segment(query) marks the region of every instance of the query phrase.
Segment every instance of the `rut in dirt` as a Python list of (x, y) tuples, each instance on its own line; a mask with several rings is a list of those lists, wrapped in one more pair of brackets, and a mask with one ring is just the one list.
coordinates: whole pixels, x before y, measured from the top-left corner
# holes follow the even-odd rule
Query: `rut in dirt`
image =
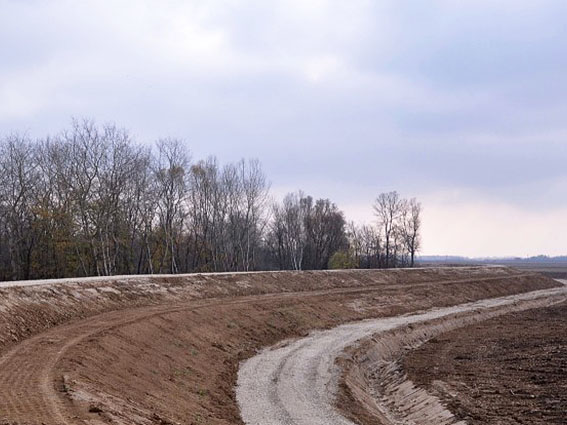
[[(2, 288), (0, 293), (5, 301), (0, 318), (9, 317), (11, 321), (0, 322), (0, 341), (8, 341), (18, 325), (18, 341), (0, 351), (0, 424), (53, 424), (98, 423), (151, 424), (159, 418), (172, 423), (205, 419), (212, 425), (240, 424), (238, 408), (232, 394), (239, 361), (254, 354), (256, 350), (285, 338), (301, 336), (314, 328), (326, 328), (350, 321), (387, 316), (439, 306), (453, 305), (465, 301), (553, 287), (554, 283), (539, 276), (502, 268), (467, 268), (434, 270), (271, 273), (212, 276), (189, 276), (170, 281), (162, 278), (123, 281), (103, 280), (94, 282), (32, 285), (19, 288)], [(184, 351), (177, 343), (195, 343), (195, 331), (204, 328), (216, 338), (202, 337), (197, 353), (203, 353), (203, 359), (193, 354), (191, 348)], [(180, 330), (191, 337), (185, 341), (177, 340)], [(98, 313), (97, 305), (118, 310)], [(165, 365), (160, 369), (154, 365), (156, 357)], [(152, 306), (138, 306), (140, 302), (160, 303)], [(148, 353), (152, 355), (143, 363), (139, 357)], [(186, 375), (188, 365), (193, 370), (191, 377)], [(211, 354), (216, 360), (211, 369)]]
[[(441, 309), (434, 309), (425, 313), (370, 320), (340, 326), (330, 330), (313, 332), (310, 336), (268, 349), (243, 363), (239, 371), (236, 393), (243, 420), (248, 425), (355, 425), (352, 421), (343, 416), (335, 406), (340, 372), (336, 360), (346, 348), (365, 338), (373, 336), (374, 340), (379, 340), (381, 334), (410, 325), (418, 326), (441, 319), (446, 323), (446, 329), (457, 327), (459, 321), (465, 324), (514, 311), (551, 305), (567, 299), (567, 287), (485, 300)], [(405, 423), (410, 424), (461, 424), (435, 398), (413, 388), (398, 388), (394, 385), (384, 394), (367, 394), (374, 400), (376, 413), (385, 424)], [(398, 387), (403, 386), (404, 382), (398, 382)], [(387, 352), (390, 347), (381, 347)]]

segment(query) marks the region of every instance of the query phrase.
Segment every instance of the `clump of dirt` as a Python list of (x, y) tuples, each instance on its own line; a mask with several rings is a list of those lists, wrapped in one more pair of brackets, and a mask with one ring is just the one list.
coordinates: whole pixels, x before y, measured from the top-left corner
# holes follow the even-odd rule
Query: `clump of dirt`
[(441, 335), (407, 356), (404, 362), (404, 367), (411, 380), (440, 397), (454, 414), (471, 425), (492, 424), (514, 425), (519, 424), (541, 425), (548, 424), (566, 424), (567, 417), (567, 303), (556, 306), (511, 314)]

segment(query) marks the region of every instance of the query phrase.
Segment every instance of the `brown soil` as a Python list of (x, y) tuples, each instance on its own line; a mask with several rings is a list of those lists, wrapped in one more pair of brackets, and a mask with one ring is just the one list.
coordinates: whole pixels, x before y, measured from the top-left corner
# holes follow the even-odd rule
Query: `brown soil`
[[(343, 288), (365, 288), (372, 285), (405, 284), (427, 285), (441, 280), (447, 284), (454, 280), (474, 282), (476, 278), (489, 279), (519, 275), (526, 277), (535, 275), (502, 267), (463, 267), (459, 268), (439, 268), (404, 270), (366, 270), (330, 272), (326, 271), (199, 274), (168, 276), (136, 276), (113, 278), (49, 280), (49, 284), (6, 287), (0, 282), (0, 353), (16, 343), (54, 326), (105, 312), (135, 307), (202, 299)], [(530, 287), (522, 288), (522, 282), (518, 282), (516, 291), (528, 291)], [(545, 284), (540, 279), (538, 285), (553, 285), (549, 279)]]
[(404, 271), (374, 271), (274, 273), (168, 278), (148, 278), (133, 280), (51, 285), (44, 287), (11, 288), (0, 291), (0, 315), (7, 320), (0, 323), (0, 423), (35, 424), (45, 423), (232, 424), (241, 423), (233, 392), (239, 362), (261, 348), (286, 338), (304, 335), (311, 329), (332, 327), (348, 321), (396, 314), (551, 287), (555, 283), (543, 277), (503, 268), (473, 269), (439, 269)]
[(525, 425), (567, 424), (567, 303), (556, 306), (510, 314), (459, 330), (443, 334), (407, 355), (403, 365), (411, 380), (441, 398), (455, 416), (473, 425), (488, 424)]

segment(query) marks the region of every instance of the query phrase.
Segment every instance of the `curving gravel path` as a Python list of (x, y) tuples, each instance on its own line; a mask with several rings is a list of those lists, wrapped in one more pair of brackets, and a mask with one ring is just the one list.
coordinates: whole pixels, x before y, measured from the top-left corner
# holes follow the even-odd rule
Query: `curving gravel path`
[(367, 337), (411, 324), (425, 323), (437, 319), (446, 318), (451, 321), (453, 316), (463, 313), (489, 310), (493, 313), (500, 310), (502, 314), (555, 303), (567, 299), (567, 287), (562, 287), (499, 298), (489, 299), (441, 309), (434, 309), (423, 313), (363, 321), (344, 325), (330, 330), (313, 332), (307, 337), (298, 340), (285, 342), (264, 350), (254, 357), (242, 363), (239, 371), (236, 394), (243, 421), (249, 425), (355, 425), (351, 421), (341, 416), (333, 406), (338, 385), (339, 369), (336, 365), (336, 359), (346, 348)]

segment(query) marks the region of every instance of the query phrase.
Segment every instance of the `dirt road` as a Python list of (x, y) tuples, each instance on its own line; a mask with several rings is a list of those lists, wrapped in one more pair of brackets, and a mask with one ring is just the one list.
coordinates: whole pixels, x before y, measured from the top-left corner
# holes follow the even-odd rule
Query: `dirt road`
[[(423, 324), (442, 319), (452, 327), (451, 320), (470, 324), (471, 316), (476, 320), (504, 313), (553, 304), (567, 299), (567, 288), (559, 288), (486, 300), (433, 310), (418, 314), (370, 320), (340, 326), (330, 330), (314, 332), (307, 337), (270, 348), (243, 363), (238, 374), (237, 398), (244, 422), (249, 425), (332, 425), (355, 425), (337, 411), (334, 404), (338, 388), (339, 372), (336, 360), (346, 348), (365, 338), (374, 335), (374, 340), (379, 339), (381, 335), (396, 328)], [(409, 416), (412, 421), (406, 423), (424, 424), (456, 423), (441, 405), (431, 406), (437, 401), (433, 398), (412, 400), (411, 392), (403, 394), (394, 393), (382, 394), (373, 401), (387, 423), (398, 423), (399, 419), (407, 420)], [(435, 414), (428, 417), (425, 413), (432, 410)], [(407, 418), (398, 417), (402, 410)], [(429, 406), (427, 410), (421, 408), (424, 404)], [(417, 411), (423, 419), (418, 420)], [(421, 405), (415, 406), (414, 401)]]
[[(231, 300), (208, 300), (200, 302), (192, 302), (185, 305), (148, 307), (126, 311), (117, 311), (67, 325), (61, 326), (25, 341), (6, 353), (0, 360), (0, 423), (35, 423), (48, 424), (77, 423), (72, 407), (60, 393), (65, 390), (61, 377), (56, 372), (56, 364), (71, 348), (100, 334), (138, 322), (148, 321), (153, 317), (185, 311), (194, 311), (212, 307), (217, 308), (248, 304), (252, 302), (268, 302), (297, 297), (297, 292), (287, 294), (271, 294), (249, 297), (242, 297)], [(335, 293), (342, 294), (346, 292), (357, 293), (362, 289), (350, 289), (341, 288), (336, 290), (314, 291), (309, 296), (329, 296)]]
[[(313, 329), (333, 328), (345, 322), (396, 315), (482, 299), (553, 287), (554, 283), (540, 276), (507, 269), (460, 268), (454, 269), (399, 271), (364, 271), (242, 274), (138, 279), (85, 282), (79, 286), (69, 282), (5, 288), (0, 291), (0, 320), (0, 346), (0, 424), (36, 425), (43, 424), (172, 424), (179, 423), (221, 425), (242, 423), (233, 391), (240, 361), (252, 356), (260, 349), (285, 339), (304, 336)], [(160, 303), (156, 305), (137, 306), (142, 302)]]

